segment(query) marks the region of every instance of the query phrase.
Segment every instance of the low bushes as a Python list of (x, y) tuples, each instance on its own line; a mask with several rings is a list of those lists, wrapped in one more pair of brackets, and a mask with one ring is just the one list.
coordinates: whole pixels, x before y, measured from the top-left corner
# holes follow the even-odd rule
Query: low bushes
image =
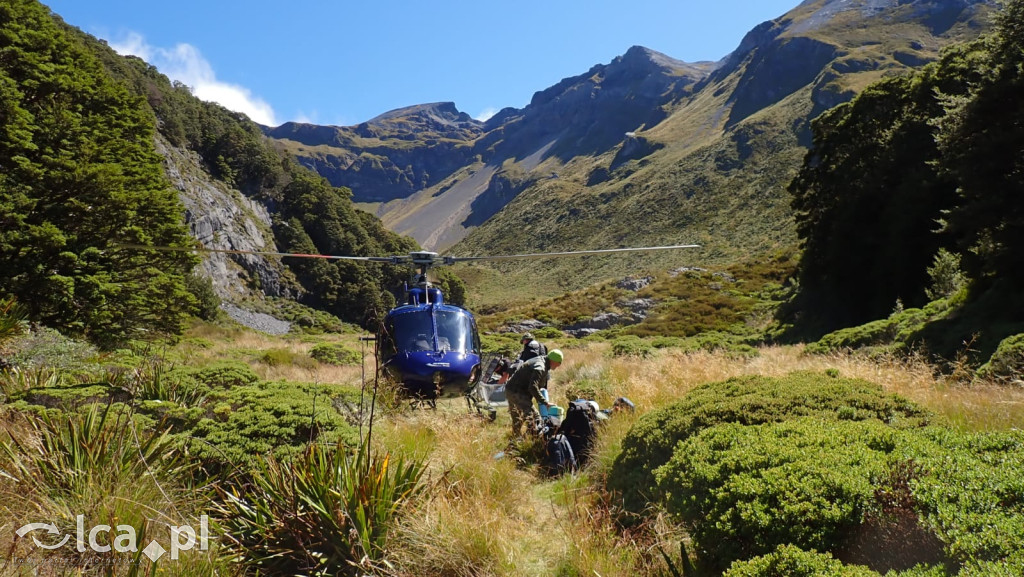
[(874, 321), (858, 326), (841, 329), (825, 335), (817, 341), (807, 345), (806, 352), (816, 354), (824, 354), (852, 349), (866, 348), (870, 350), (893, 351), (900, 350), (916, 344), (917, 335), (925, 326), (948, 313), (951, 307), (951, 299), (943, 299), (928, 304), (923, 308), (911, 308), (896, 312), (887, 318)]
[(888, 462), (897, 457), (902, 440), (898, 431), (876, 421), (835, 421), (824, 424), (821, 418), (812, 416), (784, 422), (752, 426), (729, 423), (708, 428), (678, 444), (671, 460), (655, 471), (662, 504), (691, 528), (691, 534), (703, 568), (720, 571), (732, 562), (770, 553), (779, 546), (788, 544), (821, 551), (837, 551), (875, 505), (876, 480), (887, 477)]
[(709, 574), (744, 575), (866, 575), (896, 571), (905, 576), (947, 575), (1024, 574), (1024, 479), (1024, 432), (970, 434), (930, 423), (931, 417), (910, 403), (866, 382), (822, 374), (796, 373), (784, 378), (744, 377), (700, 387), (674, 405), (641, 417), (627, 436), (607, 482), (629, 507), (652, 503), (662, 507), (691, 534), (698, 569)]
[(610, 488), (620, 494), (627, 511), (640, 512), (645, 508), (656, 491), (653, 471), (668, 462), (677, 443), (709, 427), (723, 423), (736, 423), (749, 425), (781, 421), (799, 416), (820, 415), (836, 419), (861, 420), (873, 418), (898, 426), (915, 427), (930, 421), (929, 414), (906, 400), (884, 392), (880, 387), (862, 380), (830, 377), (820, 373), (795, 373), (783, 378), (756, 376), (740, 377), (696, 388), (682, 400), (642, 416), (622, 442), (622, 451), (613, 466), (608, 483)]
[(310, 356), (314, 359), (321, 363), (334, 365), (349, 366), (359, 366), (362, 362), (362, 356), (359, 351), (353, 350), (341, 344), (329, 343), (324, 343), (314, 346), (310, 351)]
[(979, 377), (995, 380), (1011, 380), (1015, 378), (1019, 380), (1024, 379), (1024, 334), (1018, 334), (1002, 339), (995, 352), (986, 364), (979, 368), (978, 373)]
[(654, 353), (654, 348), (650, 342), (643, 340), (636, 336), (630, 335), (617, 338), (612, 341), (612, 354), (615, 356), (631, 356), (645, 358), (650, 356)]
[(498, 334), (485, 334), (481, 335), (482, 352), (486, 354), (511, 358), (517, 358), (524, 346), (520, 342), (521, 335), (514, 333), (500, 333)]
[(231, 387), (252, 385), (259, 381), (259, 377), (248, 364), (238, 361), (222, 361), (200, 368), (178, 368), (171, 372), (177, 375), (193, 379), (199, 384), (211, 387), (231, 388)]
[(133, 370), (102, 382), (81, 383), (50, 381), (3, 384), (2, 390), (8, 391), (12, 408), (39, 413), (41, 408), (68, 411), (84, 410), (92, 404), (133, 405), (133, 419), (169, 430), (172, 438), (212, 471), (250, 463), (272, 453), (280, 457), (298, 454), (307, 443), (326, 439), (330, 443), (341, 441), (350, 446), (358, 444), (356, 428), (335, 408), (335, 402), (344, 399), (358, 406), (358, 390), (352, 387), (284, 381), (263, 382), (245, 362), (222, 362), (202, 368), (168, 368), (158, 364)]
[(804, 550), (792, 545), (783, 545), (771, 553), (743, 561), (735, 562), (721, 577), (870, 577), (880, 575), (874, 571), (863, 567), (845, 565), (828, 554)]
[(340, 390), (331, 386), (278, 381), (274, 382), (261, 382), (250, 386), (234, 388), (214, 398), (197, 421), (191, 412), (178, 429), (182, 432), (182, 441), (189, 444), (194, 455), (215, 467), (225, 463), (233, 465), (250, 464), (261, 460), (270, 454), (283, 458), (301, 453), (307, 443), (325, 441), (329, 443), (342, 442), (351, 447), (358, 443), (357, 431), (333, 406), (334, 397), (355, 397), (359, 393), (355, 390)]

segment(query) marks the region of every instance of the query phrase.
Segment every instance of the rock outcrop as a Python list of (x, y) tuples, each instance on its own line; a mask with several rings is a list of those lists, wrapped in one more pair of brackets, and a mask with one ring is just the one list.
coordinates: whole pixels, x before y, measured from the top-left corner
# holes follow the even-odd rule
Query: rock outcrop
[[(203, 246), (210, 249), (249, 251), (276, 251), (270, 231), (270, 216), (265, 206), (246, 197), (236, 190), (232, 190), (206, 173), (196, 153), (173, 147), (162, 138), (157, 138), (156, 149), (165, 159), (165, 170), (186, 208), (185, 219), (191, 234)], [(208, 253), (203, 255), (201, 266), (203, 274), (211, 279), (214, 289), (222, 299), (232, 300), (258, 293), (270, 296), (297, 297), (295, 285), (287, 280), (288, 276), (280, 262), (260, 255), (244, 254)]]

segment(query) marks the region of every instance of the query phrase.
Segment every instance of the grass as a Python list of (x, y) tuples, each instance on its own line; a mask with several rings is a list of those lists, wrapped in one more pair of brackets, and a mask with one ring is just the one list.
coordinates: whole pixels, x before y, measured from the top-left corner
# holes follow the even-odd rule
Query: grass
[[(545, 344), (565, 350), (566, 362), (551, 375), (550, 396), (558, 404), (583, 393), (607, 408), (617, 396), (627, 396), (637, 405), (636, 413), (619, 413), (603, 427), (592, 462), (585, 471), (555, 479), (542, 476), (535, 467), (540, 448), (536, 443), (510, 444), (509, 416), (501, 410), (495, 423), (470, 411), (462, 399), (440, 401), (438, 409), (387, 413), (374, 424), (374, 449), (424, 463), (424, 494), (399, 516), (379, 557), (390, 563), (393, 575), (671, 575), (663, 553), (677, 561), (681, 544), (688, 544), (686, 533), (657, 513), (625, 530), (616, 520), (619, 510), (608, 498), (603, 485), (630, 427), (642, 414), (674, 401), (699, 385), (745, 375), (783, 376), (796, 371), (812, 371), (868, 380), (922, 405), (962, 430), (993, 431), (1024, 428), (1024, 389), (977, 382), (969, 385), (941, 376), (924, 359), (805, 354), (800, 346), (761, 347), (755, 355), (736, 356), (725, 353), (667, 347), (654, 349), (648, 357), (614, 356), (612, 342), (583, 342), (555, 339)], [(149, 518), (152, 531), (187, 522), (210, 508), (210, 493), (195, 484), (183, 470), (164, 477), (139, 472), (141, 464), (131, 459), (111, 459), (88, 477), (83, 488), (61, 494), (57, 480), (28, 484), (25, 471), (44, 479), (37, 465), (15, 470), (10, 455), (0, 464), (0, 493), (0, 549), (42, 560), (46, 557), (24, 540), (14, 543), (11, 530), (33, 520), (58, 519), (67, 526), (76, 511), (118, 516), (141, 528)], [(277, 337), (200, 325), (165, 354), (196, 368), (226, 359), (245, 362), (263, 381), (315, 383), (319, 386), (359, 384), (361, 367), (322, 365), (312, 368), (288, 359), (305, 358), (313, 347), (327, 342), (359, 350), (358, 334)], [(44, 432), (11, 408), (0, 407), (0, 442), (19, 441), (20, 455), (41, 444)], [(216, 549), (180, 568), (183, 574), (239, 573), (226, 550)], [(111, 483), (127, 476), (143, 482)], [(366, 375), (373, 375), (371, 356), (367, 358)], [(263, 362), (269, 351), (280, 363)]]
[(620, 449), (621, 440), (640, 414), (677, 399), (698, 385), (744, 375), (784, 376), (794, 371), (836, 371), (843, 376), (867, 379), (923, 405), (964, 430), (993, 431), (1024, 427), (1024, 390), (978, 385), (968, 387), (935, 378), (933, 369), (922, 361), (890, 359), (873, 360), (843, 355), (803, 355), (800, 347), (767, 347), (753, 358), (738, 358), (718, 353), (664, 351), (644, 361), (612, 357), (607, 342), (570, 350), (564, 365), (553, 374), (552, 397), (558, 400), (583, 381), (601, 381), (598, 402), (606, 407), (615, 396), (628, 396), (638, 407), (636, 414), (618, 414), (601, 432), (593, 464), (585, 472), (555, 480), (540, 477), (531, 465), (493, 457), (507, 448), (509, 426), (507, 414), (502, 411), (494, 424), (467, 413), (458, 400), (442, 406), (437, 413), (413, 413), (385, 423), (380, 443), (430, 457), (432, 482), (431, 499), (404, 524), (398, 551), (400, 574), (486, 575), (633, 575), (667, 571), (659, 547), (676, 557), (685, 535), (658, 516), (625, 533), (611, 518), (615, 510), (598, 489)]
[[(78, 551), (54, 558), (27, 539), (17, 539), (13, 530), (27, 523), (49, 522), (68, 535), (75, 533), (79, 514), (86, 529), (103, 523), (117, 530), (98, 535), (97, 543), (111, 545), (111, 536), (127, 532), (136, 535), (139, 550), (154, 538), (166, 546), (170, 544), (172, 526), (201, 526), (199, 513), (207, 495), (207, 488), (192, 484), (190, 465), (161, 431), (137, 431), (129, 411), (94, 406), (84, 412), (40, 416), (8, 414), (0, 444), (0, 527), (0, 546), (9, 562), (0, 571), (27, 575), (32, 567), (44, 574), (64, 574), (76, 567), (94, 574), (108, 569), (111, 574), (130, 574), (145, 566), (132, 552), (101, 554), (82, 544)], [(175, 574), (202, 575), (220, 571), (235, 573), (215, 542), (211, 548), (182, 558)]]

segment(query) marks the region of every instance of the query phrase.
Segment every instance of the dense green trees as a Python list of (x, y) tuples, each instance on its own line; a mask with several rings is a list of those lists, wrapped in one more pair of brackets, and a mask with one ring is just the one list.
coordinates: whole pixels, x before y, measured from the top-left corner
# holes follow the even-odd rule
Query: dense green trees
[[(110, 73), (143, 94), (158, 119), (161, 134), (176, 146), (197, 151), (210, 173), (266, 205), (271, 212), (275, 240), (280, 251), (361, 256), (403, 254), (419, 248), (413, 239), (388, 232), (374, 215), (354, 209), (347, 190), (331, 187), (327, 181), (294, 161), (286, 152), (277, 150), (257, 125), (242, 115), (193, 97), (186, 85), (171, 82), (154, 68), (137, 58), (118, 56), (97, 40), (83, 35), (83, 41), (92, 46)], [(329, 312), (349, 322), (368, 324), (395, 304), (394, 294), (409, 275), (408, 267), (349, 261), (329, 261), (292, 258), (284, 261), (298, 281), (303, 303)], [(445, 283), (457, 302), (464, 300), (464, 289), (457, 279)]]
[(930, 278), (928, 272), (941, 248), (959, 253), (977, 295), (990, 280), (1000, 277), (1019, 286), (1024, 277), (1024, 206), (1024, 153), (1024, 115), (1019, 106), (1021, 99), (1023, 2), (1017, 0), (1008, 6), (995, 36), (949, 49), (940, 60), (912, 76), (886, 79), (868, 88), (853, 101), (827, 112), (813, 122), (814, 143), (790, 189), (804, 251), (800, 267), (800, 291), (793, 308), (800, 311), (799, 326), (812, 335), (881, 318), (892, 312), (898, 301), (907, 307), (926, 304)]
[[(376, 217), (354, 209), (346, 190), (334, 188), (272, 145), (257, 125), (244, 116), (195, 98), (187, 86), (174, 83), (137, 57), (120, 57), (104, 43), (62, 23), (36, 0), (0, 0), (0, 298), (13, 297), (25, 305), (31, 320), (108, 345), (152, 331), (175, 333), (188, 314), (214, 314), (209, 305), (199, 308), (188, 280), (197, 259), (187, 252), (145, 252), (117, 249), (120, 243), (186, 247), (190, 244), (177, 194), (166, 179), (154, 144), (155, 130), (175, 146), (197, 152), (210, 174), (270, 208), (277, 244), (282, 251), (361, 255), (403, 254), (418, 248), (413, 240), (387, 232)], [(286, 259), (305, 302), (353, 322), (368, 322), (394, 304), (392, 292), (409, 275), (407, 268), (366, 263)], [(451, 281), (452, 292), (461, 301), (461, 284)]]
[(161, 159), (153, 150), (154, 120), (143, 100), (109, 78), (96, 58), (53, 22), (47, 9), (33, 0), (5, 0), (0, 3), (0, 292), (17, 298), (27, 308), (32, 319), (73, 334), (83, 334), (98, 342), (112, 342), (138, 335), (139, 331), (176, 331), (194, 303), (185, 286), (185, 276), (194, 265), (195, 257), (183, 252), (141, 253), (116, 249), (118, 243), (148, 243), (182, 247), (188, 242), (178, 199), (162, 174)]
[[(275, 232), (281, 248), (288, 252), (345, 255), (379, 255), (401, 254), (416, 249), (415, 241), (387, 234), (374, 217), (355, 210), (348, 198), (340, 196), (323, 178), (313, 174), (297, 174), (283, 191)], [(289, 265), (309, 292), (309, 303), (345, 319), (362, 323), (382, 315), (396, 302), (387, 288), (398, 285), (408, 272), (403, 268), (390, 265), (365, 264), (352, 261), (331, 261), (316, 259), (289, 259)]]
[(968, 98), (954, 100), (941, 124), (940, 145), (942, 160), (940, 167), (958, 182), (960, 199), (955, 209), (948, 214), (949, 230), (959, 235), (964, 256), (964, 267), (969, 276), (986, 286), (999, 278), (1016, 287), (1024, 286), (1024, 109), (1021, 105), (1024, 100), (1024, 2), (1017, 0), (1007, 5), (996, 37), (991, 40), (988, 56)]

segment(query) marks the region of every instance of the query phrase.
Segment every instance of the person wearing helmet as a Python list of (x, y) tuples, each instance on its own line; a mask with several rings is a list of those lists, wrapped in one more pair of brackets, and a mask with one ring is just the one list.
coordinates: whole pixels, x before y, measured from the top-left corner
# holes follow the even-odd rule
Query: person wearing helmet
[(523, 334), (520, 340), (523, 348), (518, 358), (509, 365), (507, 374), (511, 375), (522, 366), (525, 361), (533, 358), (546, 356), (547, 352), (546, 347), (536, 340), (532, 333), (527, 332)]
[(521, 437), (524, 425), (537, 421), (539, 415), (532, 405), (535, 399), (540, 406), (547, 407), (547, 402), (541, 392), (541, 388), (546, 388), (550, 371), (558, 368), (564, 359), (561, 350), (554, 349), (543, 356), (534, 357), (525, 361), (515, 372), (506, 384), (505, 391), (512, 423), (512, 433), (513, 438)]
[(547, 354), (547, 350), (540, 342), (536, 340), (532, 333), (527, 332), (521, 336), (521, 344), (523, 345), (523, 349), (517, 360), (520, 361), (525, 361), (535, 357), (544, 356)]

